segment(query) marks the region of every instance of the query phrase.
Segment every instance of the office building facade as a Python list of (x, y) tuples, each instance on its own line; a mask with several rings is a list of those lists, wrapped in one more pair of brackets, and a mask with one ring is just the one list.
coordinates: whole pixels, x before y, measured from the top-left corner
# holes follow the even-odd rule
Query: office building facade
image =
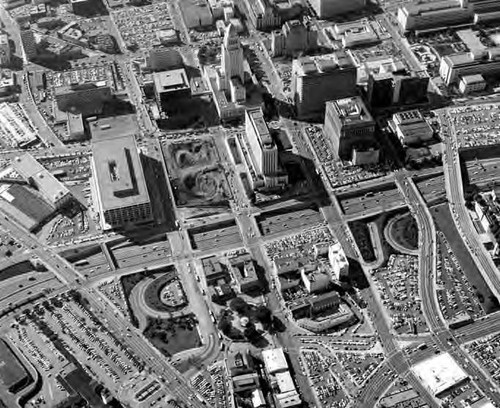
[(281, 30), (276, 30), (272, 32), (271, 43), (271, 52), (273, 56), (280, 56), (284, 55), (291, 56), (303, 53), (305, 54), (317, 48), (318, 34), (316, 27), (309, 23), (305, 23), (299, 20), (291, 20), (284, 24)]
[(263, 116), (262, 108), (254, 108), (246, 110), (245, 115), (245, 123), (246, 137), (251, 148), (251, 153), (258, 172), (264, 175), (273, 175), (278, 173), (278, 149), (271, 136), (268, 128)]
[(305, 57), (294, 60), (292, 66), (292, 91), (294, 95), (294, 100), (297, 111), (298, 117), (304, 117), (312, 115), (323, 114), (326, 102), (330, 100), (348, 97), (356, 94), (357, 70), (350, 53), (341, 51), (335, 54), (331, 54), (319, 57)]
[(361, 98), (357, 97), (347, 98), (326, 102), (326, 107), (324, 129), (324, 133), (332, 142), (334, 150), (341, 159), (346, 160), (351, 160), (354, 148), (361, 146), (372, 146), (377, 144), (374, 136), (375, 128), (375, 122)]
[(91, 126), (92, 140), (92, 169), (95, 201), (99, 210), (101, 224), (104, 229), (134, 227), (139, 224), (145, 224), (153, 221), (153, 217), (150, 199), (138, 150), (135, 139), (137, 128), (133, 114), (120, 117), (101, 120)]
[(241, 46), (239, 36), (234, 25), (233, 24), (229, 24), (225, 32), (222, 47), (222, 71), (227, 84), (233, 78), (238, 78), (243, 85), (244, 82), (244, 61), (243, 50)]
[(366, 7), (366, 0), (310, 0), (309, 2), (311, 6), (314, 10), (318, 17), (322, 19), (326, 19), (345, 14), (353, 12), (358, 11)]

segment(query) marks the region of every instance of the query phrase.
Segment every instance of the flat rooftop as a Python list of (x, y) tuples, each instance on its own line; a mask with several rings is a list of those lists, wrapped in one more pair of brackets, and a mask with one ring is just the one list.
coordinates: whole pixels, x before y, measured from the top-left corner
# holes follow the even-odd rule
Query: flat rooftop
[(156, 90), (161, 93), (168, 92), (177, 91), (175, 90), (185, 89), (190, 87), (188, 78), (185, 69), (182, 68), (173, 70), (154, 73), (153, 76), (154, 85)]
[(66, 186), (65, 186), (60, 182), (39, 162), (30, 154), (28, 153), (17, 157), (12, 162), (12, 166), (17, 173), (25, 180), (33, 182), (44, 196), (53, 202), (55, 202), (59, 199), (70, 193)]
[(413, 366), (412, 370), (424, 385), (433, 395), (437, 395), (449, 389), (468, 378), (467, 374), (462, 369), (455, 361), (451, 355), (447, 353), (443, 353), (423, 361)]
[(122, 208), (150, 202), (142, 166), (135, 139), (135, 135), (138, 130), (134, 115), (125, 115), (100, 120), (91, 123), (92, 147), (96, 183), (100, 193), (101, 205), (104, 211), (116, 208)]
[(334, 53), (317, 56), (308, 56), (299, 58), (293, 61), (293, 63), (296, 67), (296, 71), (300, 77), (301, 76), (319, 74), (323, 74), (340, 69), (345, 69), (349, 68), (356, 69), (351, 55), (345, 51), (339, 51)]
[(248, 109), (247, 111), (248, 117), (261, 142), (262, 147), (273, 147), (274, 143), (270, 135), (269, 129), (264, 119), (263, 113), (261, 108), (257, 108), (253, 109)]
[(23, 382), (27, 382), (29, 375), (26, 370), (21, 364), (17, 357), (10, 348), (4, 341), (5, 340), (0, 340), (0, 381), (9, 389)]
[(339, 117), (344, 125), (353, 124), (370, 123), (374, 122), (373, 118), (363, 101), (358, 95), (354, 97), (345, 98), (332, 101), (328, 101), (327, 104), (333, 107)]

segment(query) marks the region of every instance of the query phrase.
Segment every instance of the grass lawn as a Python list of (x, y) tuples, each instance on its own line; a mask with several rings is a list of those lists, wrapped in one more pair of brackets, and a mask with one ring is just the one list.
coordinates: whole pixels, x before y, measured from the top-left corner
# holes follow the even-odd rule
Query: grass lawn
[(471, 285), (475, 287), (478, 293), (480, 293), (479, 299), (483, 300), (480, 305), (487, 314), (499, 310), (498, 303), (489, 288), (473, 260), (466, 245), (461, 238), (460, 234), (456, 228), (455, 224), (447, 204), (441, 204), (430, 209), (438, 229), (443, 232), (460, 264), (465, 274)]
[(0, 281), (6, 280), (16, 276), (31, 272), (34, 270), (34, 269), (30, 262), (26, 261), (4, 269), (0, 271)]
[(171, 281), (176, 278), (175, 270), (172, 266), (165, 274), (160, 276), (148, 285), (144, 293), (144, 298), (146, 305), (154, 310), (165, 312), (172, 312), (178, 309), (167, 305), (162, 302), (160, 297), (162, 289)]
[(172, 319), (164, 319), (148, 318), (148, 322), (144, 334), (158, 350), (167, 356), (171, 356), (179, 352), (201, 346), (201, 341), (196, 326), (197, 322), (193, 315)]
[(392, 235), (397, 243), (406, 248), (411, 249), (418, 249), (418, 226), (416, 221), (413, 216), (409, 212), (403, 216), (397, 219), (392, 225)]
[(375, 261), (375, 255), (370, 233), (367, 223), (362, 220), (360, 221), (353, 221), (348, 223), (350, 229), (353, 235), (357, 245), (365, 262), (371, 262)]

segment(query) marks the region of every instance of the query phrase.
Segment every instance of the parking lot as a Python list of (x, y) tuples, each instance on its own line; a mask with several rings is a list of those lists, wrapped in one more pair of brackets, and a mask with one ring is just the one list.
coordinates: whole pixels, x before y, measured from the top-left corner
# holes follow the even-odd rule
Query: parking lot
[[(9, 333), (8, 336), (15, 346), (20, 349), (41, 375), (43, 379), (42, 384), (42, 389), (39, 394), (45, 401), (56, 405), (66, 399), (69, 395), (58, 380), (57, 377), (66, 371), (67, 372), (72, 370), (72, 365), (55, 347), (36, 325), (32, 321), (28, 320), (22, 324), (15, 323)], [(50, 395), (50, 400), (47, 399)]]
[(441, 309), (446, 320), (451, 321), (465, 315), (474, 319), (486, 315), (482, 309), (475, 291), (467, 279), (450, 245), (441, 231), (437, 232), (438, 238), (437, 268), (436, 266), (437, 276), (436, 280), (437, 286), (437, 294)]
[(200, 373), (191, 379), (191, 384), (206, 401), (213, 407), (217, 407), (216, 402), (216, 394), (212, 383), (211, 382), (210, 376), (203, 373)]
[(58, 335), (65, 349), (79, 361), (84, 362), (91, 374), (101, 379), (104, 385), (118, 395), (124, 392), (123, 385), (133, 380), (142, 367), (142, 363), (121, 343), (84, 307), (80, 303), (70, 300), (69, 296), (60, 298), (54, 302), (52, 307), (39, 309), (35, 323), (43, 324)]
[(233, 405), (228, 402), (232, 399), (231, 391), (228, 385), (230, 380), (230, 379), (227, 375), (226, 370), (222, 363), (217, 363), (208, 368), (208, 372), (211, 376), (215, 391), (215, 396), (216, 408), (229, 408)]
[(334, 362), (333, 365), (334, 369), (340, 369), (339, 374), (343, 372), (349, 376), (351, 381), (359, 387), (362, 387), (369, 377), (373, 375), (384, 359), (383, 353), (362, 353), (364, 352), (354, 353), (338, 352), (334, 354), (338, 362), (338, 368)]
[(156, 3), (137, 7), (125, 8), (117, 10), (111, 12), (112, 19), (124, 42), (126, 47), (134, 51), (137, 49), (143, 50), (147, 50), (160, 43), (157, 37), (157, 31), (161, 30), (176, 29), (174, 22), (170, 17), (169, 3), (154, 2)]
[(422, 311), (421, 306), (421, 301), (418, 290), (418, 257), (407, 255), (391, 255), (389, 259), (386, 267), (380, 268), (374, 271), (373, 276), (375, 282), (383, 303), (387, 310), (392, 320), (392, 327), (399, 334), (416, 334), (428, 331)]
[(346, 407), (349, 402), (349, 398), (343, 390), (340, 383), (332, 373), (331, 369), (332, 365), (336, 365), (333, 357), (322, 354), (316, 350), (312, 349), (301, 348), (300, 354), (301, 358), (299, 361), (302, 362), (308, 376), (312, 388), (317, 398), (324, 407), (339, 408)]
[(38, 158), (41, 164), (50, 171), (57, 171), (56, 174), (61, 181), (65, 182), (79, 180), (88, 180), (91, 174), (90, 163), (90, 155), (82, 153), (68, 156), (51, 156)]
[(363, 181), (370, 180), (388, 175), (393, 169), (391, 165), (382, 163), (374, 165), (356, 166), (338, 160), (336, 161), (328, 162), (323, 164), (323, 167), (328, 178), (330, 184), (332, 188), (336, 188), (346, 186), (346, 190), (351, 186)]
[(101, 292), (105, 295), (122, 314), (130, 321), (131, 319), (125, 296), (123, 291), (123, 287), (120, 282), (119, 278), (114, 278), (114, 279), (100, 283), (97, 288)]
[(286, 256), (303, 257), (314, 257), (314, 244), (332, 244), (336, 241), (327, 227), (320, 227), (303, 231), (297, 234), (273, 241), (273, 242), (265, 244), (267, 256), (272, 260), (278, 257)]
[(491, 335), (480, 340), (474, 341), (466, 345), (465, 348), (486, 372), (490, 375), (497, 385), (500, 385), (500, 369), (498, 361), (498, 357), (500, 354), (500, 334), (494, 334), (496, 335)]
[(500, 135), (500, 114), (499, 103), (485, 103), (487, 104), (469, 105), (447, 109), (449, 114), (457, 136), (458, 144), (460, 148), (479, 146), (494, 145), (498, 144), (498, 140)]

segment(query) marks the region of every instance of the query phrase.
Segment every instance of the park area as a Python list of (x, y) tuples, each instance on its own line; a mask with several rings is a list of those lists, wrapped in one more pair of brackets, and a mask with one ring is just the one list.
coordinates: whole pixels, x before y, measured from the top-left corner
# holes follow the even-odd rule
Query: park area
[(389, 234), (392, 239), (399, 245), (404, 248), (410, 250), (414, 250), (418, 249), (418, 226), (414, 217), (410, 213), (406, 213), (395, 217), (389, 221)]
[(168, 319), (149, 318), (144, 334), (159, 351), (166, 356), (171, 356), (179, 352), (201, 346), (201, 342), (197, 328), (197, 321), (195, 315), (186, 315), (180, 317)]

